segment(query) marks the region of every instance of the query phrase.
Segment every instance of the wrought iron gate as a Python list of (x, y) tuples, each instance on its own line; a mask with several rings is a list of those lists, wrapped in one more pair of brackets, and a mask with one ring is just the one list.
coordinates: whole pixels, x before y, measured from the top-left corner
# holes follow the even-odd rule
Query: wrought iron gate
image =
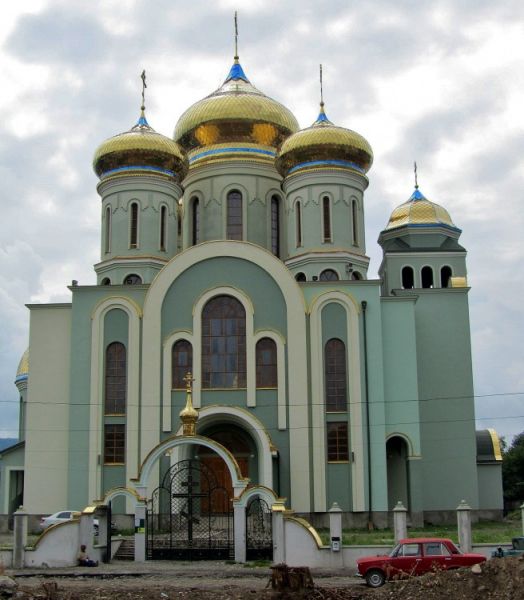
[(272, 559), (273, 555), (272, 526), (272, 513), (268, 504), (261, 497), (256, 497), (251, 500), (246, 509), (246, 556), (247, 560)]
[(146, 528), (147, 559), (159, 560), (163, 559), (202, 560), (228, 559), (234, 556), (232, 503), (227, 490), (219, 485), (213, 471), (197, 459), (189, 459), (178, 462), (167, 471), (160, 486), (154, 491), (148, 504)]

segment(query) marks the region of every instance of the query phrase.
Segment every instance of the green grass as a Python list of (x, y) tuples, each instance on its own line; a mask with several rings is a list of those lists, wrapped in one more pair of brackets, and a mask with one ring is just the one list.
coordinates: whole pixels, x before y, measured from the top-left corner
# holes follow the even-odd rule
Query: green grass
[[(473, 543), (509, 543), (512, 537), (522, 535), (522, 529), (519, 522), (480, 522), (473, 525), (472, 530)], [(342, 541), (343, 545), (394, 545), (394, 535), (392, 529), (379, 529), (372, 531), (357, 529), (343, 529)], [(408, 537), (443, 537), (451, 539), (458, 543), (457, 525), (444, 525), (442, 526), (429, 526), (422, 528), (408, 528)], [(317, 530), (324, 544), (330, 544), (329, 530), (325, 528)]]

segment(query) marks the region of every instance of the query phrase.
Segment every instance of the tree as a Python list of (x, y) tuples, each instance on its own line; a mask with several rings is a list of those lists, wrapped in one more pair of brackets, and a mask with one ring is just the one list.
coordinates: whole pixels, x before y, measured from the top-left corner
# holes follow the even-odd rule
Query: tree
[(502, 470), (503, 478), (503, 490), (505, 502), (524, 502), (524, 431), (515, 437), (508, 449), (504, 443), (502, 448), (503, 456)]

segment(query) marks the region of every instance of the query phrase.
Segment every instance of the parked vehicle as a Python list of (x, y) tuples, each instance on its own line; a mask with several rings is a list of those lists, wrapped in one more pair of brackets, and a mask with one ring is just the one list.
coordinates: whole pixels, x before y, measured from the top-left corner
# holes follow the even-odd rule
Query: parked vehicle
[(46, 517), (42, 517), (40, 521), (40, 526), (42, 530), (43, 530), (50, 526), (58, 523), (65, 522), (71, 520), (75, 518), (79, 518), (82, 512), (76, 511), (67, 510), (58, 512)]
[(500, 547), (496, 550), (492, 552), (491, 557), (494, 558), (500, 558), (510, 556), (519, 556), (524, 554), (524, 537), (516, 537), (512, 539), (512, 549), (507, 549)]
[(486, 557), (480, 554), (472, 553), (462, 553), (451, 540), (442, 538), (412, 538), (401, 540), (388, 555), (365, 557), (357, 560), (357, 576), (364, 577), (368, 586), (375, 588), (382, 586), (386, 581), (395, 577), (403, 576), (420, 575), (435, 569), (455, 569), (480, 563), (486, 561)]

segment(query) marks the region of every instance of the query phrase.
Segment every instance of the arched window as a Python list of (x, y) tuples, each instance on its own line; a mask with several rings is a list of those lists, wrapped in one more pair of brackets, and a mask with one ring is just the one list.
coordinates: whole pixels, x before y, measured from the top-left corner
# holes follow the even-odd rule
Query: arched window
[(186, 387), (186, 383), (184, 378), (188, 372), (192, 371), (192, 346), (190, 342), (186, 340), (178, 340), (172, 347), (172, 389), (182, 389)]
[(422, 288), (432, 288), (434, 284), (433, 277), (433, 271), (431, 267), (430, 266), (426, 266), (422, 268), (421, 272), (421, 276)]
[(166, 251), (167, 227), (167, 207), (164, 205), (162, 205), (160, 211), (160, 251)]
[(138, 285), (142, 284), (142, 279), (139, 275), (135, 274), (131, 274), (125, 277), (123, 284), (128, 285)]
[(330, 200), (328, 196), (324, 196), (322, 200), (323, 222), (323, 243), (331, 242), (331, 217)]
[(356, 200), (352, 200), (352, 206), (351, 204), (352, 212), (352, 241), (353, 245), (358, 245), (358, 220), (357, 222), (358, 214), (358, 208)]
[(275, 342), (269, 338), (261, 338), (256, 345), (256, 388), (276, 388), (278, 384), (277, 367), (277, 350)]
[(305, 282), (306, 280), (306, 275), (302, 272), (300, 272), (296, 274), (295, 278), (297, 282)]
[(406, 266), (402, 268), (401, 276), (402, 278), (402, 289), (414, 289), (414, 272), (412, 266)]
[(347, 410), (347, 392), (346, 369), (346, 353), (344, 341), (336, 338), (332, 338), (326, 343), (324, 357), (325, 389), (325, 399), (326, 411), (331, 412), (339, 412)]
[(352, 280), (359, 281), (363, 279), (362, 275), (361, 273), (357, 271), (353, 271), (351, 276)]
[(229, 192), (227, 196), (227, 225), (226, 238), (230, 240), (242, 240), (243, 227), (242, 202), (242, 196), (240, 192), (236, 190)]
[(102, 285), (106, 286), (107, 285), (111, 285), (111, 281), (110, 278), (107, 277), (102, 279), (101, 284)]
[(443, 266), (440, 273), (441, 279), (441, 287), (444, 288), (448, 288), (450, 285), (450, 279), (452, 275), (452, 271), (451, 267), (447, 266)]
[(105, 253), (109, 253), (111, 249), (111, 208), (107, 205), (105, 213)]
[(271, 199), (271, 250), (274, 255), (278, 257), (280, 256), (280, 213), (279, 198), (277, 195), (273, 195)]
[(191, 245), (195, 245), (199, 243), (200, 239), (200, 206), (198, 197), (193, 197), (191, 201)]
[(326, 269), (320, 273), (319, 280), (322, 281), (338, 281), (339, 279), (337, 272), (331, 269)]
[(202, 313), (202, 388), (246, 388), (246, 320), (244, 306), (236, 299), (226, 295), (213, 298), (205, 306)]
[(135, 201), (131, 204), (130, 215), (130, 248), (138, 248), (138, 205)]
[(301, 206), (301, 202), (297, 201), (295, 205), (296, 217), (296, 246), (298, 247), (302, 246), (302, 221)]
[(127, 367), (126, 362), (126, 348), (121, 342), (113, 342), (107, 346), (106, 350), (105, 365), (105, 414), (115, 415), (116, 414), (120, 415), (125, 414), (126, 410)]

